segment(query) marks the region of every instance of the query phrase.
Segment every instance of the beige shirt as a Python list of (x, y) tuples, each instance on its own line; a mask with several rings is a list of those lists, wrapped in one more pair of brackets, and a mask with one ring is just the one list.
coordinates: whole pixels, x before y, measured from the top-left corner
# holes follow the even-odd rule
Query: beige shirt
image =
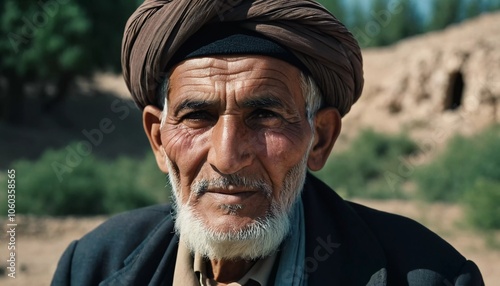
[[(184, 243), (180, 240), (179, 245), (174, 273), (174, 279), (173, 286), (209, 286), (216, 285), (216, 282), (212, 279), (208, 278), (206, 272), (206, 261), (199, 255), (192, 256)], [(275, 252), (274, 254), (256, 262), (248, 272), (238, 281), (228, 284), (230, 286), (247, 286), (254, 285), (267, 286), (267, 283), (277, 256)]]

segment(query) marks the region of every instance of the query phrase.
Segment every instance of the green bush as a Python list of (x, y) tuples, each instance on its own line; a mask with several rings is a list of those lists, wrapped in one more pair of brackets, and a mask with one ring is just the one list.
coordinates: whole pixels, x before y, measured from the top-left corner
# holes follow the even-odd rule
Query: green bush
[(477, 228), (485, 230), (500, 229), (500, 180), (498, 181), (480, 179), (475, 182), (474, 186), (465, 193), (463, 200), (463, 202), (466, 208), (466, 216), (470, 223)]
[[(110, 214), (157, 203), (168, 201), (168, 193), (166, 175), (161, 173), (158, 169), (152, 153), (143, 159), (121, 158), (111, 161), (107, 161), (96, 158), (91, 154), (87, 156), (71, 157), (71, 150), (78, 150), (78, 144), (72, 144), (63, 149), (46, 151), (38, 161), (32, 162), (23, 160), (16, 162), (10, 167), (16, 171), (16, 209), (17, 213), (44, 215), (81, 215)], [(6, 206), (1, 205), (3, 213)]]
[(452, 139), (443, 153), (435, 158), (430, 164), (421, 167), (417, 170), (415, 178), (417, 183), (420, 196), (431, 201), (446, 201), (455, 202), (461, 199), (464, 195), (466, 191), (472, 189), (478, 180), (483, 179), (496, 181), (500, 181), (500, 152), (497, 151), (500, 144), (500, 126), (494, 126), (473, 137), (469, 138), (458, 136)]
[[(404, 134), (394, 136), (377, 133), (372, 130), (363, 130), (358, 137), (353, 140), (348, 150), (338, 154), (333, 154), (323, 169), (317, 173), (320, 178), (338, 192), (347, 197), (386, 198), (392, 198), (396, 197), (401, 198), (405, 196), (401, 189), (401, 185), (407, 180), (404, 176), (399, 175), (401, 169), (405, 164), (405, 158), (417, 152), (418, 146)], [(397, 176), (396, 181), (390, 176)]]

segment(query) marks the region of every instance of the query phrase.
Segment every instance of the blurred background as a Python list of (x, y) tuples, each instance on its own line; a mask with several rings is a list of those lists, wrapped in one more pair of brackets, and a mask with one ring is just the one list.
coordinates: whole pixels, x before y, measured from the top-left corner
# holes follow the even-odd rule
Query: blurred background
[[(488, 285), (500, 280), (500, 148), (500, 0), (367, 0), (347, 1), (322, 0), (322, 4), (347, 25), (363, 47), (366, 84), (361, 98), (344, 119), (342, 134), (326, 167), (316, 174), (344, 197), (376, 208), (409, 216), (437, 232), (480, 267)], [(0, 285), (47, 285), (63, 250), (71, 240), (77, 239), (111, 215), (134, 208), (169, 201), (169, 188), (165, 175), (159, 172), (142, 128), (141, 114), (131, 100), (120, 73), (120, 48), (124, 24), (142, 0), (99, 1), (95, 0), (1, 0), (0, 7), (0, 184), (2, 191), (7, 188), (7, 170), (14, 169), (16, 173), (16, 211), (18, 223), (18, 271), (16, 280), (7, 277), (5, 268), (6, 246), (0, 249)], [(0, 222), (6, 227), (7, 211), (6, 190), (0, 193)]]

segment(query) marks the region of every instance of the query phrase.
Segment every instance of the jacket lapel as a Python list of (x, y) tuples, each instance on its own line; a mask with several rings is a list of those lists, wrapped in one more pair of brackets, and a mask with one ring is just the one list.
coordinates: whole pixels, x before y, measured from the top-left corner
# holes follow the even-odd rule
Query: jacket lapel
[(157, 226), (138, 248), (134, 250), (124, 262), (124, 267), (120, 270), (99, 284), (102, 285), (121, 285), (125, 286), (130, 285), (138, 286), (143, 285), (170, 285), (173, 280), (173, 273), (175, 266), (178, 244), (178, 238), (173, 229), (173, 221), (171, 213)]
[(383, 250), (369, 228), (350, 206), (332, 190), (312, 175), (308, 175), (303, 195), (306, 225), (306, 251), (305, 270), (308, 275), (308, 285), (324, 285), (326, 278), (329, 285), (386, 285), (386, 260)]

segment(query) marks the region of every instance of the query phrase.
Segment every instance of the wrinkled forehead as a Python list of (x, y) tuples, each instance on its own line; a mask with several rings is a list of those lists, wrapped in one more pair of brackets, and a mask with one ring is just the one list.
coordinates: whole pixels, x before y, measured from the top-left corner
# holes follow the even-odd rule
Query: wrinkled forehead
[(187, 100), (191, 98), (217, 100), (232, 94), (236, 98), (242, 99), (251, 96), (272, 98), (285, 102), (292, 101), (295, 96), (303, 97), (300, 85), (300, 70), (287, 62), (267, 56), (249, 55), (236, 55), (234, 56), (213, 56), (188, 59), (174, 67), (170, 76), (170, 83), (168, 97), (177, 101)]
[(267, 56), (253, 55), (235, 55), (231, 56), (212, 56), (189, 59), (182, 62), (173, 68), (169, 77), (173, 76), (179, 81), (194, 79), (209, 79), (215, 81), (226, 81), (251, 79), (270, 80), (280, 80), (290, 82), (296, 81), (301, 71), (292, 65), (284, 61)]

